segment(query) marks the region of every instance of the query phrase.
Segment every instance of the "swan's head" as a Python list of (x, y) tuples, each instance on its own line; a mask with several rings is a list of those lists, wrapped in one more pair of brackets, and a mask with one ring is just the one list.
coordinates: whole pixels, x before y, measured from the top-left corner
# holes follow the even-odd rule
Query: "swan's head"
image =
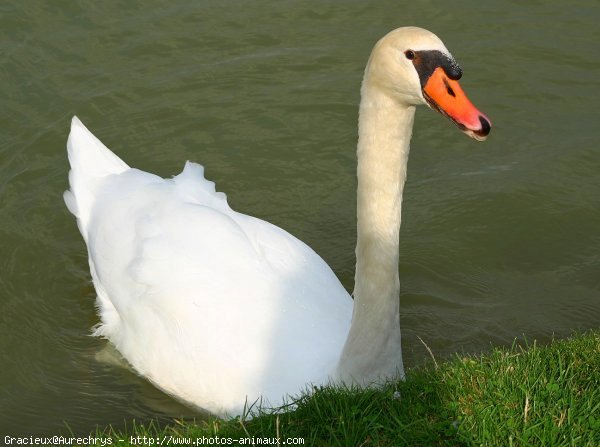
[(479, 141), (485, 140), (491, 129), (491, 121), (471, 103), (458, 83), (462, 75), (462, 70), (440, 39), (434, 34), (418, 27), (403, 27), (390, 32), (375, 45), (365, 72), (365, 84), (380, 89), (397, 100), (409, 105), (426, 104), (450, 119), (466, 134)]

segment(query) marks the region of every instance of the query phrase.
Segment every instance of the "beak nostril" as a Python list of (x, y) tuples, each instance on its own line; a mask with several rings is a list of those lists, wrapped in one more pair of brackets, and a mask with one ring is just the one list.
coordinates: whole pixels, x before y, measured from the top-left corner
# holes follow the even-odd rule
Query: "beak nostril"
[(443, 80), (443, 81), (446, 88), (448, 94), (453, 97), (456, 97), (456, 95), (454, 91), (445, 77)]
[(486, 136), (490, 133), (491, 127), (491, 123), (484, 117), (480, 115), (479, 120), (481, 124), (481, 129), (478, 133), (482, 134), (480, 135)]

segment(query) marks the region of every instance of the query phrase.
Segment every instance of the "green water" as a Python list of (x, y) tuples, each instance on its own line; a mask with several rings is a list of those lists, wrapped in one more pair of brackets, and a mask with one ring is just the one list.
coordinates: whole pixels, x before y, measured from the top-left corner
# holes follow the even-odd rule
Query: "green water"
[(598, 141), (600, 7), (597, 1), (497, 2), (462, 0), (452, 2), (411, 1), (199, 2), (2, 2), (0, 10), (0, 434), (56, 434), (68, 424), (75, 433), (87, 433), (97, 424), (194, 415), (128, 370), (116, 364), (105, 341), (88, 336), (97, 321), (84, 243), (61, 198), (67, 183), (66, 141), (70, 117), (76, 113), (101, 139), (131, 165), (166, 176), (179, 172), (186, 159), (201, 162), (235, 209), (271, 221), (307, 242), (331, 265), (349, 291), (353, 282), (355, 231), (355, 156), (357, 108), (362, 70), (374, 41), (391, 29), (412, 23), (437, 32), (463, 67), (462, 88), (495, 125), (486, 143), (472, 141), (441, 117), (423, 107), (417, 113), (405, 196), (401, 240), (401, 315), (406, 366), (422, 363), (428, 354), (416, 336), (423, 338), (437, 357), (486, 350), (524, 336), (542, 341), (600, 325), (600, 151)]

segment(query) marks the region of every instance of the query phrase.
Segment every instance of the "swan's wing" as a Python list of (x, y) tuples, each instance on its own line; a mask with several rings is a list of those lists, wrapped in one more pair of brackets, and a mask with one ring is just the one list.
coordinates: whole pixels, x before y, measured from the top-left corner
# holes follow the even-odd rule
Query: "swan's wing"
[(106, 177), (97, 187), (87, 237), (91, 270), (98, 293), (103, 324), (97, 332), (111, 339), (133, 366), (164, 389), (194, 402), (205, 402), (208, 408), (212, 398), (221, 406), (240, 404), (240, 395), (278, 397), (291, 390), (299, 390), (308, 381), (322, 381), (334, 367), (346, 336), (351, 316), (351, 299), (324, 261), (306, 245), (276, 226), (230, 210), (224, 195), (214, 192), (214, 183), (204, 180), (199, 165), (187, 164), (183, 173), (169, 181), (134, 169)]

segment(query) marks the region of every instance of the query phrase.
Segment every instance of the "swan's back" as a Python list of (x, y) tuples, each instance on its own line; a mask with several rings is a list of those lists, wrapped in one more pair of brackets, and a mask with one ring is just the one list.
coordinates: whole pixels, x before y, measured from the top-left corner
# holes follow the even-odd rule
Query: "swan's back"
[(225, 195), (215, 191), (214, 183), (204, 179), (202, 166), (188, 162), (180, 175), (168, 180), (129, 167), (90, 133), (78, 119), (74, 118), (68, 146), (71, 169), (69, 177), (71, 189), (64, 194), (67, 205), (75, 216), (88, 248), (90, 268), (98, 296), (98, 306), (102, 322), (94, 332), (109, 339), (138, 372), (166, 391), (187, 402), (220, 414), (241, 412), (246, 398), (251, 402), (262, 397), (275, 406), (281, 404), (283, 395), (298, 393), (308, 384), (327, 381), (336, 364), (349, 328), (352, 310), (352, 300), (325, 262), (305, 244), (279, 228), (264, 221), (235, 212), (228, 205)]

